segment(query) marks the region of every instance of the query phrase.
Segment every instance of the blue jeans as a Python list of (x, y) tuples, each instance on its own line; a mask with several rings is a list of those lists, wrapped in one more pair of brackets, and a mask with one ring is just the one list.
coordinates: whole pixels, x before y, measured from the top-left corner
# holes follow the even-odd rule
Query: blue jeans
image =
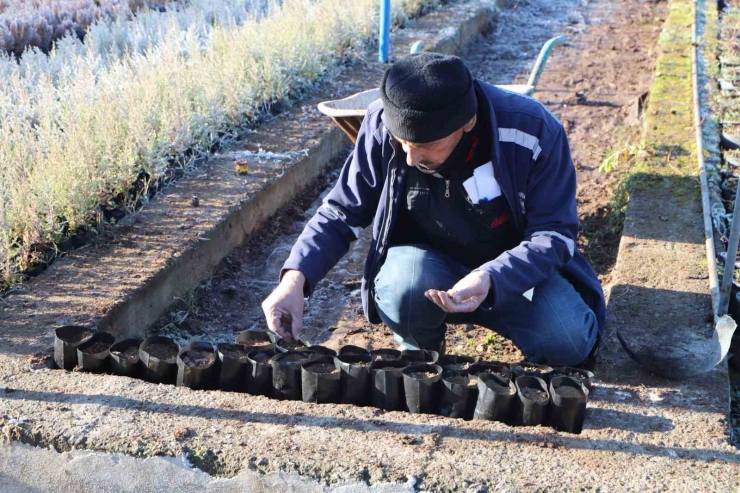
[(596, 341), (598, 330), (597, 318), (570, 283), (558, 273), (536, 287), (531, 301), (524, 297), (504, 307), (494, 310), (479, 308), (472, 313), (448, 314), (423, 295), (427, 289), (447, 290), (472, 271), (468, 267), (426, 245), (417, 244), (396, 246), (389, 248), (385, 262), (375, 279), (374, 298), (379, 316), (396, 335), (396, 339), (405, 346), (437, 350), (444, 340), (447, 322), (455, 324), (470, 323), (489, 328), (511, 340), (530, 361), (559, 366), (576, 365), (587, 358)]

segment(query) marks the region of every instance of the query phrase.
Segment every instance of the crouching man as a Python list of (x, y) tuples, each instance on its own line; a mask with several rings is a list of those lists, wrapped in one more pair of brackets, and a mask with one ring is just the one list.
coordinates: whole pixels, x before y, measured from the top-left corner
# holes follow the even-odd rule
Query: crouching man
[[(282, 270), (279, 287), (262, 303), (269, 327), (281, 335), (297, 337), (302, 327), (304, 299), (346, 252), (363, 229), (372, 224), (374, 237), (365, 264), (362, 291), (363, 310), (370, 323), (386, 323), (404, 348), (444, 349), (446, 323), (471, 323), (487, 327), (512, 340), (529, 360), (554, 365), (578, 365), (591, 356), (605, 321), (604, 293), (592, 268), (577, 250), (576, 175), (563, 125), (538, 102), (474, 79), (460, 58), (422, 52), (399, 60), (386, 71), (380, 90), (381, 98), (369, 106), (353, 151), (332, 191), (301, 234)], [(280, 327), (281, 317), (291, 316), (291, 328)]]

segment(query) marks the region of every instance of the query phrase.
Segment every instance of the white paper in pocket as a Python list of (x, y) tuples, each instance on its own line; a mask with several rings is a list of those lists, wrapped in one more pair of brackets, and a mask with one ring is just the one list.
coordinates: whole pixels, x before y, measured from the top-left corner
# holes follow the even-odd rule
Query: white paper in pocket
[(478, 193), (480, 201), (489, 201), (493, 200), (501, 195), (501, 190), (500, 186), (494, 177), (492, 162), (488, 162), (474, 170), (474, 176), (476, 183)]
[(473, 176), (463, 182), (463, 185), (465, 189), (473, 204), (478, 204), (480, 199), (476, 183), (475, 177)]

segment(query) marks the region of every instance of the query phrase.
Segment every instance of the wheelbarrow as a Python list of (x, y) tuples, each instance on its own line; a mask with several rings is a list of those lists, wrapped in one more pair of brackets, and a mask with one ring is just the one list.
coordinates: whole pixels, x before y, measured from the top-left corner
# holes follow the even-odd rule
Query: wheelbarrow
[[(369, 105), (380, 97), (378, 88), (357, 93), (344, 99), (321, 102), (318, 106), (319, 111), (328, 116), (345, 132), (354, 144), (357, 138), (362, 121)], [(520, 94), (528, 96), (533, 96), (540, 77), (551, 51), (554, 46), (565, 43), (567, 36), (558, 36), (547, 41), (543, 46), (540, 52), (526, 84), (510, 85), (498, 85), (498, 87)], [(424, 45), (423, 41), (417, 41), (411, 48), (410, 53), (420, 52)]]

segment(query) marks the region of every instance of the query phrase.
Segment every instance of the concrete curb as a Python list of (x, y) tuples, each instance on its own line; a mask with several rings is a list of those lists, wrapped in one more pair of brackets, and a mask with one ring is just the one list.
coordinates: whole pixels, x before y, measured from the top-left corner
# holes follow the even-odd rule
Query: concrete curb
[[(646, 383), (662, 381), (677, 392), (690, 396), (699, 390), (712, 397), (704, 402), (704, 408), (718, 417), (718, 423), (703, 432), (724, 440), (726, 424), (721, 423), (728, 410), (728, 369), (724, 361), (715, 367), (706, 368), (703, 355), (712, 351), (713, 318), (707, 267), (694, 132), (693, 93), (691, 62), (692, 40), (692, 1), (674, 0), (659, 43), (661, 51), (656, 63), (656, 74), (650, 94), (642, 146), (646, 155), (630, 171), (625, 183), (629, 192), (629, 201), (625, 214), (625, 222), (609, 295), (608, 328), (605, 335), (605, 350), (602, 357), (606, 371), (601, 373), (605, 380), (618, 378)], [(666, 380), (656, 377), (654, 372), (676, 378), (692, 371), (702, 373), (688, 380)], [(629, 360), (622, 346), (626, 346), (645, 365), (650, 367), (650, 372)], [(682, 355), (668, 364), (664, 361), (678, 354)], [(619, 332), (621, 345), (614, 336)]]

